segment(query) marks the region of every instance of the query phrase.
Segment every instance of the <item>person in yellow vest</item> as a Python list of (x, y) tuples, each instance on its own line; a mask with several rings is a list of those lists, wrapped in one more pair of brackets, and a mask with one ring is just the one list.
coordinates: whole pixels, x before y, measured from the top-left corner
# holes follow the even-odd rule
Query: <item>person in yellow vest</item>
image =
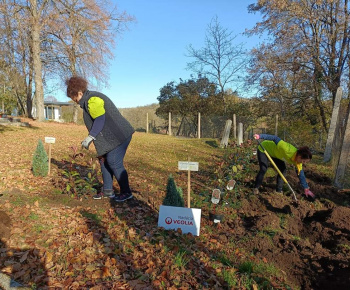
[[(101, 168), (103, 180), (103, 191), (93, 196), (93, 199), (112, 198), (117, 202), (121, 202), (133, 198), (129, 183), (128, 174), (124, 165), (124, 158), (133, 134), (134, 130), (130, 123), (123, 117), (112, 101), (105, 95), (99, 92), (87, 90), (87, 82), (83, 77), (74, 76), (66, 80), (67, 90), (67, 96), (79, 105), (83, 110), (83, 117), (85, 125), (88, 131), (88, 135), (81, 143), (83, 148), (88, 149), (91, 143), (94, 143)], [(115, 195), (113, 189), (113, 177), (115, 177), (120, 187), (120, 195)]]
[[(301, 165), (308, 163), (312, 158), (312, 154), (310, 150), (307, 146), (301, 147), (298, 149), (276, 136), (267, 134), (256, 134), (253, 136), (255, 140), (264, 139), (261, 143), (264, 148), (270, 156), (284, 176), (286, 172), (286, 162), (295, 166), (298, 177), (302, 187), (303, 187), (305, 196), (308, 197), (315, 198), (315, 195), (310, 190)], [(257, 154), (260, 168), (256, 178), (255, 185), (253, 192), (255, 194), (259, 193), (259, 188), (261, 185), (265, 174), (269, 165), (269, 161), (261, 146), (258, 146)], [(276, 192), (282, 193), (283, 180), (279, 174), (277, 176)]]

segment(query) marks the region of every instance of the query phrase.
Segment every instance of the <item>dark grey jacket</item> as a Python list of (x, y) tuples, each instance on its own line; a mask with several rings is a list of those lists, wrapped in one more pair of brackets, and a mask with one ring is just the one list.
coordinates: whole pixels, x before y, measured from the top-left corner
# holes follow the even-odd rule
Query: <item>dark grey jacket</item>
[(105, 123), (103, 128), (94, 141), (94, 143), (98, 156), (102, 156), (114, 149), (125, 141), (134, 133), (134, 129), (130, 124), (121, 114), (117, 108), (114, 104), (108, 97), (101, 93), (95, 91), (91, 91), (87, 90), (83, 95), (79, 102), (79, 104), (83, 110), (83, 116), (84, 122), (89, 132), (91, 130), (94, 120), (90, 115), (88, 109), (88, 100), (92, 97), (98, 97), (104, 100), (105, 116)]

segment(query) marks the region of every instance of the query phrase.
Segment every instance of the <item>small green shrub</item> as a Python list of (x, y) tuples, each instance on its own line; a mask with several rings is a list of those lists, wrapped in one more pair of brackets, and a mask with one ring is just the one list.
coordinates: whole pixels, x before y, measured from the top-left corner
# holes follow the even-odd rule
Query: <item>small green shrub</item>
[(174, 179), (171, 174), (168, 179), (167, 188), (167, 190), (165, 198), (163, 201), (163, 205), (170, 206), (180, 207), (184, 207), (184, 202), (182, 189), (179, 187), (177, 187)]
[(40, 176), (44, 177), (47, 176), (49, 167), (48, 166), (48, 156), (44, 148), (42, 141), (39, 139), (37, 147), (33, 157), (32, 168), (34, 176)]

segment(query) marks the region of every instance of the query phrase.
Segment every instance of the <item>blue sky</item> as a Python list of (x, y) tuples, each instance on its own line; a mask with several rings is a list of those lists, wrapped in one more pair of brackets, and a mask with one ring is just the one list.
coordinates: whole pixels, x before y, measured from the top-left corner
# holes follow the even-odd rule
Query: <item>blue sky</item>
[[(141, 106), (158, 103), (159, 90), (170, 81), (178, 82), (181, 77), (184, 81), (190, 78), (191, 71), (186, 70), (187, 63), (192, 59), (185, 56), (189, 44), (198, 49), (204, 46), (205, 35), (208, 25), (213, 17), (217, 16), (221, 26), (237, 35), (237, 43), (245, 43), (247, 50), (259, 42), (259, 37), (249, 38), (239, 35), (247, 28), (252, 28), (256, 22), (260, 20), (260, 14), (249, 14), (247, 10), (248, 5), (255, 2), (254, 0), (120, 0), (114, 0), (119, 10), (124, 11), (136, 18), (136, 22), (129, 25), (129, 30), (124, 33), (122, 37), (117, 40), (117, 44), (114, 50), (115, 58), (110, 62), (109, 81), (109, 88), (100, 88), (100, 91), (113, 100), (117, 107), (124, 108)], [(67, 101), (67, 97), (59, 97), (60, 101)]]

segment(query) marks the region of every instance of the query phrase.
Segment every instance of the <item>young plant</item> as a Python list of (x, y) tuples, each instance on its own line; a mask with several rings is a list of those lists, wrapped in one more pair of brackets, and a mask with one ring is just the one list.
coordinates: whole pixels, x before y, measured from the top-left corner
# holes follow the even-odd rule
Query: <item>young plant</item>
[(94, 162), (93, 158), (90, 158), (88, 162), (87, 161), (88, 169), (87, 176), (84, 177), (85, 183), (85, 185), (84, 190), (87, 192), (94, 192), (96, 191), (96, 187), (100, 184), (99, 183), (97, 175), (96, 162)]
[(66, 162), (66, 166), (63, 170), (62, 175), (65, 177), (66, 181), (64, 191), (64, 193), (68, 193), (77, 198), (78, 197), (81, 185), (84, 181), (81, 177), (79, 172), (78, 172), (76, 164), (78, 159), (84, 156), (84, 154), (80, 152), (80, 153), (77, 152), (78, 148), (77, 146), (73, 146), (69, 148), (73, 151), (69, 156), (70, 160)]
[(65, 180), (65, 182), (62, 187), (63, 193), (71, 194), (73, 197), (77, 198), (82, 195), (85, 195), (91, 193), (95, 193), (96, 191), (95, 187), (98, 185), (98, 181), (96, 169), (96, 161), (95, 163), (91, 157), (87, 163), (87, 172), (82, 173), (81, 170), (82, 166), (78, 166), (76, 162), (83, 162), (84, 153), (78, 152), (78, 146), (73, 146), (69, 148), (73, 151), (69, 156), (69, 161), (64, 161), (64, 164), (62, 174)]
[(32, 168), (34, 176), (40, 176), (44, 177), (47, 176), (48, 172), (48, 156), (44, 148), (42, 141), (39, 139), (37, 147), (33, 157)]
[(163, 205), (170, 206), (180, 207), (184, 207), (184, 202), (182, 189), (179, 187), (177, 187), (174, 179), (171, 174), (168, 179), (167, 188), (167, 190), (165, 198), (163, 201)]

